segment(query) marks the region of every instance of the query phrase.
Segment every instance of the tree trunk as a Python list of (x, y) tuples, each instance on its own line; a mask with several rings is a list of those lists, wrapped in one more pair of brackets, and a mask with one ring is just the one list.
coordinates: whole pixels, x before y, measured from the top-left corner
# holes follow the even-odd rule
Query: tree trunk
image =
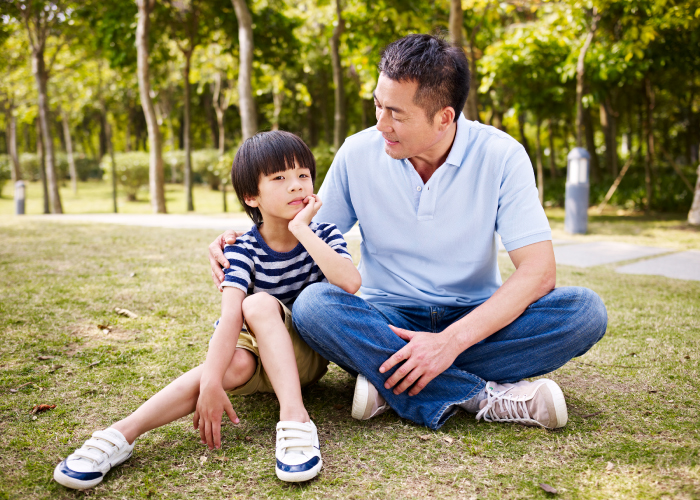
[(606, 166), (613, 176), (617, 177), (618, 173), (617, 150), (616, 125), (615, 113), (613, 109), (609, 96), (606, 95), (600, 106), (600, 122), (604, 133), (606, 146)]
[(531, 158), (529, 144), (525, 135), (524, 127), (525, 125), (525, 112), (520, 112), (517, 116), (519, 126), (519, 130), (521, 138), (521, 142), (529, 158)]
[(185, 164), (184, 165), (184, 183), (186, 198), (186, 203), (187, 211), (194, 211), (192, 192), (193, 187), (192, 184), (191, 146), (191, 138), (190, 121), (191, 105), (190, 66), (192, 51), (192, 47), (189, 51), (185, 52), (185, 65), (183, 71), (184, 87), (185, 91), (184, 120)]
[(644, 132), (646, 143), (645, 168), (645, 184), (647, 201), (645, 210), (648, 214), (652, 208), (653, 202), (652, 169), (655, 154), (653, 120), (653, 110), (655, 106), (655, 95), (651, 83), (650, 78), (646, 77), (644, 82), (645, 86), (644, 91), (645, 115), (644, 128)]
[(139, 12), (136, 37), (137, 53), (137, 73), (139, 85), (140, 98), (148, 129), (150, 162), (149, 171), (149, 190), (152, 209), (155, 213), (166, 213), (166, 206), (164, 190), (164, 171), (163, 166), (161, 137), (154, 107), (150, 94), (151, 90), (149, 76), (149, 48), (148, 44), (150, 21), (150, 14), (155, 4), (155, 0), (136, 0)]
[(55, 166), (55, 160), (52, 135), (51, 135), (48, 104), (47, 85), (48, 76), (45, 65), (43, 48), (32, 50), (32, 68), (36, 81), (38, 93), (38, 98), (39, 118), (41, 130), (41, 135), (43, 139), (46, 170), (46, 178), (49, 196), (50, 208), (52, 213), (57, 214), (63, 214)]
[(541, 120), (538, 116), (537, 120), (536, 143), (536, 162), (537, 184), (538, 190), (539, 200), (542, 205), (544, 204), (544, 187), (543, 164), (542, 159), (541, 136)]
[(464, 109), (465, 116), (468, 120), (479, 121), (478, 102), (478, 94), (477, 92), (479, 84), (476, 65), (476, 53), (473, 39), (475, 34), (473, 33), (469, 43), (470, 53), (469, 61), (470, 73), (470, 87)]
[(224, 120), (225, 112), (229, 105), (229, 95), (223, 88), (223, 77), (221, 72), (215, 73), (214, 89), (212, 102), (216, 113), (217, 124), (218, 128), (218, 144), (219, 156), (223, 156), (225, 152), (225, 129)]
[(585, 56), (593, 40), (597, 27), (598, 17), (596, 8), (594, 6), (593, 11), (593, 19), (591, 28), (586, 38), (583, 46), (579, 54), (576, 69), (577, 78), (576, 87), (576, 117), (577, 133), (576, 137), (577, 147), (582, 147), (583, 142), (584, 124), (584, 118), (583, 105), (582, 101), (584, 89), (585, 63)]
[(131, 122), (132, 112), (129, 104), (129, 108), (127, 112), (127, 117), (125, 129), (125, 151), (130, 152), (132, 148), (131, 141)]
[(40, 177), (42, 183), (43, 199), (43, 214), (49, 214), (50, 212), (49, 194), (46, 174), (45, 161), (45, 150), (43, 145), (44, 141), (42, 137), (41, 128), (38, 117), (35, 121), (36, 127), (36, 143)]
[(598, 156), (596, 151), (593, 121), (591, 115), (590, 108), (583, 108), (583, 118), (585, 131), (586, 147), (590, 155), (590, 167), (591, 179), (596, 182), (600, 182), (601, 175), (600, 172), (600, 165)]
[(461, 0), (451, 0), (450, 5), (449, 24), (450, 42), (454, 45), (461, 48), (463, 45), (463, 38), (462, 34), (463, 26), (463, 13)]
[(66, 146), (67, 160), (68, 160), (72, 191), (74, 195), (77, 194), (77, 172), (74, 159), (73, 152), (72, 138), (71, 137), (70, 128), (66, 111), (62, 110), (60, 111), (64, 138)]
[(104, 115), (105, 121), (105, 131), (107, 146), (111, 161), (112, 196), (113, 206), (113, 212), (118, 213), (117, 198), (117, 189), (116, 166), (112, 137), (112, 130), (105, 111)]
[(333, 73), (333, 80), (335, 88), (335, 103), (333, 144), (336, 151), (338, 150), (344, 141), (345, 137), (346, 116), (343, 77), (342, 68), (339, 51), (340, 49), (340, 38), (344, 30), (344, 22), (341, 9), (340, 0), (335, 0), (336, 13), (337, 17), (337, 24), (334, 29), (330, 42)]
[(13, 112), (13, 105), (9, 104), (6, 110), (6, 139), (8, 152), (11, 162), (11, 177), (13, 184), (22, 179), (21, 169), (18, 156), (17, 141), (17, 129), (16, 118)]
[(550, 153), (549, 158), (550, 174), (552, 179), (556, 179), (558, 176), (556, 165), (556, 160), (554, 139), (555, 131), (555, 122), (551, 119), (548, 120), (549, 132), (549, 145)]
[(280, 91), (276, 90), (273, 84), (273, 109), (272, 130), (279, 130), (279, 119), (282, 109), (283, 102), (285, 97), (283, 89), (279, 90)]
[(207, 122), (209, 126), (211, 140), (214, 148), (219, 150), (219, 137), (218, 118), (212, 110), (212, 105), (214, 98), (212, 98), (211, 102), (208, 98), (208, 93), (205, 87), (201, 98)]
[(257, 118), (251, 83), (252, 73), (253, 47), (254, 49), (253, 39), (252, 18), (245, 0), (232, 0), (233, 5), (238, 21), (239, 51), (239, 77), (238, 81), (239, 99), (239, 107), (241, 118), (243, 140), (253, 136), (257, 131)]
[(690, 224), (700, 226), (700, 165), (699, 163), (696, 173), (697, 173), (697, 177), (694, 194), (694, 197), (692, 205), (688, 215), (688, 221)]

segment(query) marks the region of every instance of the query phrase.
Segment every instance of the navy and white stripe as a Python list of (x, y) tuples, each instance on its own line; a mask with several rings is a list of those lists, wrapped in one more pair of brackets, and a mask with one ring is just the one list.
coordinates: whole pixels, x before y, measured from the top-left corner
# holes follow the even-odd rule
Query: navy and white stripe
[[(282, 253), (274, 251), (265, 242), (255, 225), (250, 231), (237, 239), (235, 245), (227, 245), (224, 249), (224, 254), (232, 267), (224, 269), (225, 279), (221, 286), (230, 286), (238, 288), (249, 295), (258, 292), (265, 292), (275, 297), (289, 308), (301, 291), (310, 284), (318, 282), (327, 282), (326, 277), (300, 242), (291, 252)], [(348, 259), (352, 259), (342, 235), (334, 224), (312, 222), (309, 226), (316, 235), (339, 254)]]

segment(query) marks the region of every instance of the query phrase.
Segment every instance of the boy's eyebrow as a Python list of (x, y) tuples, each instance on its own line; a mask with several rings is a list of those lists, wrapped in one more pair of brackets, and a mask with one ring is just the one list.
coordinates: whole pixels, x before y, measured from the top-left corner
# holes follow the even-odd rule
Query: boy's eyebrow
[[(390, 106), (384, 106), (385, 108), (397, 113), (404, 113), (404, 109), (403, 111), (402, 109)], [(376, 96), (376, 92), (373, 92), (373, 97), (376, 102), (379, 102)]]

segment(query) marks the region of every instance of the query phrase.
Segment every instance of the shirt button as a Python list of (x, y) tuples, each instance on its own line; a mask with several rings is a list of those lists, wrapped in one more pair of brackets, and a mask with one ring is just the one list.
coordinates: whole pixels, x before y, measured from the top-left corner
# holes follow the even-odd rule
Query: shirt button
[(422, 190), (421, 186), (417, 186), (417, 191), (421, 191)]

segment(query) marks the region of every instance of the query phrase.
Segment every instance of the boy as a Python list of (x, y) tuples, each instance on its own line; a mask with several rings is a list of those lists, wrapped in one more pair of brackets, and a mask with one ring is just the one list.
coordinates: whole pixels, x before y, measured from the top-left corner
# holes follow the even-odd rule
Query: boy
[(318, 381), (326, 372), (328, 362), (308, 347), (293, 329), (290, 309), (301, 290), (311, 283), (327, 281), (353, 294), (359, 289), (361, 278), (351, 259), (341, 234), (332, 224), (310, 223), (322, 202), (313, 194), (315, 161), (311, 152), (301, 139), (287, 132), (275, 131), (259, 134), (245, 141), (237, 153), (232, 166), (232, 181), (238, 197), (255, 226), (224, 251), (231, 265), (222, 284), (222, 309), (204, 364), (184, 374), (151, 398), (132, 414), (107, 429), (95, 432), (86, 443), (55, 468), (54, 479), (64, 486), (79, 489), (91, 488), (98, 484), (109, 470), (131, 457), (135, 439), (143, 433), (194, 412), (193, 425), (210, 449), (220, 447), (220, 428), (223, 411), (235, 423), (240, 422), (225, 392), (236, 395), (275, 391), (280, 404), (280, 421), (277, 426), (276, 474), (283, 481), (306, 481), (316, 476), (322, 465), (317, 431), (303, 404), (300, 388)]

